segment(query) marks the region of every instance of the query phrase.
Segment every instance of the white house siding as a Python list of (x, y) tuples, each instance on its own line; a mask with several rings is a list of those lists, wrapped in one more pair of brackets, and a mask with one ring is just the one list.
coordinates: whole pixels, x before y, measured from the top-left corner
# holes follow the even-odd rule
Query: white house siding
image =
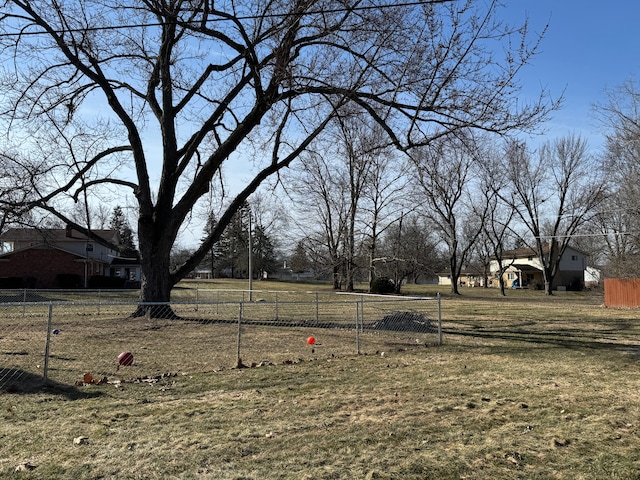
[[(587, 259), (586, 255), (568, 246), (560, 261), (558, 271), (554, 279), (552, 287), (556, 288), (557, 286), (568, 287), (580, 285), (584, 285), (584, 272), (587, 267)], [(532, 253), (519, 253), (514, 261), (505, 251), (505, 258), (502, 265), (509, 265), (504, 275), (505, 280), (505, 284), (509, 287), (515, 278), (520, 278), (524, 281), (527, 275), (535, 277), (534, 280), (529, 279), (529, 283), (542, 283), (542, 270), (541, 263), (538, 256)], [(494, 277), (497, 273), (498, 269), (498, 261), (492, 260), (490, 264), (490, 271)], [(496, 286), (499, 282), (493, 282)]]

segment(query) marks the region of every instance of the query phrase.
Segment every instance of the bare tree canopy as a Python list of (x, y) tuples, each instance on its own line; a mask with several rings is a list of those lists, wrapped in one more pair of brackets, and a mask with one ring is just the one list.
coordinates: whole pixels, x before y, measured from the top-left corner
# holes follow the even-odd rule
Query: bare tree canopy
[(545, 144), (535, 156), (525, 144), (514, 142), (507, 146), (504, 170), (510, 186), (501, 193), (501, 199), (510, 205), (530, 235), (527, 244), (539, 257), (542, 266), (546, 294), (551, 296), (553, 280), (557, 273), (560, 261), (573, 236), (579, 233), (581, 229), (595, 217), (598, 207), (607, 197), (606, 185), (598, 164), (589, 153), (586, 140), (574, 135), (570, 135)]
[[(552, 106), (543, 95), (529, 104), (517, 103), (517, 75), (536, 50), (540, 37), (529, 38), (526, 25), (507, 26), (497, 20), (499, 2), (429, 0), (400, 4), (370, 1), (152, 0), (68, 0), (13, 0), (0, 3), (0, 37), (2, 98), (0, 124), (4, 129), (3, 160), (2, 209), (17, 212), (38, 210), (86, 231), (68, 215), (74, 203), (92, 204), (133, 194), (137, 207), (137, 230), (142, 269), (142, 301), (167, 301), (172, 287), (203, 259), (238, 209), (263, 181), (288, 166), (319, 136), (337, 112), (353, 103), (381, 126), (390, 143), (404, 150), (468, 127), (501, 133), (535, 127)], [(180, 230), (200, 200), (224, 172), (238, 168), (240, 158), (251, 158), (255, 164), (212, 230), (189, 258), (172, 270), (168, 256)]]
[(483, 231), (489, 205), (481, 195), (473, 195), (477, 189), (477, 167), (485, 158), (483, 141), (470, 135), (463, 135), (461, 131), (459, 136), (434, 141), (429, 147), (415, 150), (412, 159), (415, 166), (416, 188), (416, 203), (423, 206), (423, 213), (429, 220), (433, 229), (438, 232), (447, 248), (452, 293), (459, 294), (458, 282), (467, 259), (470, 257), (476, 241)]
[(608, 261), (607, 274), (614, 276), (640, 276), (640, 95), (640, 83), (630, 80), (608, 92), (608, 103), (596, 107), (599, 118), (606, 134), (605, 155), (605, 167), (610, 195), (606, 202), (602, 204), (597, 217), (597, 229), (603, 240), (600, 250)]

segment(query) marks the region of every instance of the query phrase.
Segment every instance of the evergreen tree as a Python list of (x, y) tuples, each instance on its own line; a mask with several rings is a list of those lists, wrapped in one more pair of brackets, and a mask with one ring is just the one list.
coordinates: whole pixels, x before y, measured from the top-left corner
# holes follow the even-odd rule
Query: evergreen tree
[[(219, 240), (221, 241), (214, 243), (205, 256), (200, 266), (206, 270), (210, 270), (213, 277), (219, 277), (223, 275), (222, 271), (226, 253), (223, 247), (223, 239)], [(218, 222), (213, 212), (210, 212), (207, 218), (204, 228), (204, 233), (205, 237), (211, 233), (217, 226)]]
[(277, 262), (274, 245), (271, 239), (266, 233), (264, 227), (261, 225), (255, 225), (253, 233), (253, 241), (252, 245), (253, 259), (253, 268), (254, 274), (258, 272), (259, 278), (264, 278), (265, 273), (274, 272), (277, 267)]
[(295, 251), (291, 257), (290, 262), (290, 267), (293, 273), (303, 273), (311, 268), (311, 262), (307, 254), (305, 246), (305, 242), (301, 239), (296, 245)]
[(216, 245), (213, 246), (217, 260), (217, 269), (221, 274), (234, 278), (240, 278), (247, 277), (248, 267), (248, 251), (249, 207), (246, 201), (242, 208), (238, 210), (224, 231)]
[(133, 237), (133, 232), (127, 220), (121, 207), (120, 206), (116, 206), (113, 211), (110, 223), (110, 228), (117, 231), (119, 235), (119, 256), (126, 257), (137, 258), (138, 254)]

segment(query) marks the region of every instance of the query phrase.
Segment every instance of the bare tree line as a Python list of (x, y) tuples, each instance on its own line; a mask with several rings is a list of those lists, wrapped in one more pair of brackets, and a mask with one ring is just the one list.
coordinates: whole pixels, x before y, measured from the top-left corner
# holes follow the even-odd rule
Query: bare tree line
[[(356, 159), (328, 146), (321, 154), (315, 153), (304, 160), (304, 173), (290, 180), (292, 199), (302, 213), (307, 248), (325, 251), (325, 265), (332, 265), (335, 288), (352, 289), (353, 283), (342, 284), (335, 278), (352, 276), (353, 245), (360, 244), (360, 271), (369, 272), (369, 282), (381, 274), (392, 278), (397, 290), (407, 275), (399, 276), (387, 268), (389, 259), (394, 267), (421, 264), (414, 272), (413, 279), (447, 271), (452, 281), (452, 292), (458, 293), (458, 279), (467, 265), (486, 266), (480, 274), (488, 276), (488, 260), (497, 259), (503, 273), (514, 260), (505, 255), (506, 251), (525, 246), (539, 256), (545, 281), (545, 292), (551, 295), (551, 285), (557, 272), (560, 258), (570, 244), (577, 248), (586, 248), (579, 236), (594, 228), (600, 211), (610, 197), (611, 187), (604, 169), (604, 159), (590, 154), (585, 139), (572, 135), (549, 141), (535, 150), (522, 141), (460, 131), (455, 136), (439, 139), (403, 155), (393, 151), (375, 150), (378, 160), (363, 155), (359, 158), (370, 170), (356, 182), (350, 181)], [(419, 242), (428, 255), (398, 255), (399, 248), (411, 242), (402, 230), (408, 220), (423, 234), (418, 240), (414, 232), (411, 241)], [(364, 265), (365, 252), (374, 246), (377, 253), (384, 251), (384, 256), (373, 256)], [(385, 173), (387, 184), (378, 182)], [(344, 139), (352, 148), (354, 139)], [(388, 162), (389, 156), (398, 157), (392, 162)], [(365, 144), (373, 145), (368, 136)], [(393, 165), (393, 172), (384, 169)]]
[[(472, 263), (478, 273), (487, 276), (489, 260), (497, 260), (499, 268), (498, 279), (503, 295), (505, 290), (502, 274), (514, 260), (504, 253), (519, 248), (528, 248), (539, 257), (543, 270), (545, 292), (551, 295), (551, 284), (558, 271), (560, 259), (569, 245), (588, 254), (592, 265), (610, 276), (637, 276), (639, 271), (638, 254), (640, 234), (638, 200), (640, 145), (640, 94), (636, 83), (628, 82), (610, 93), (609, 103), (594, 106), (607, 137), (604, 151), (594, 152), (590, 150), (587, 140), (572, 134), (549, 140), (535, 147), (517, 139), (461, 132), (413, 150), (405, 159), (392, 162), (396, 170), (382, 191), (376, 178), (357, 191), (364, 190), (383, 200), (384, 209), (376, 210), (366, 206), (358, 194), (351, 195), (351, 203), (343, 201), (350, 191), (344, 184), (339, 192), (322, 191), (327, 200), (342, 198), (341, 206), (352, 205), (355, 197), (362, 204), (361, 225), (361, 250), (372, 248), (366, 243), (380, 232), (386, 232), (385, 256), (376, 260), (399, 259), (396, 254), (399, 246), (407, 243), (400, 234), (405, 213), (410, 210), (412, 220), (425, 235), (420, 240), (431, 254), (422, 260), (423, 274), (447, 271), (452, 279), (452, 291), (458, 294), (457, 281), (463, 269)], [(323, 180), (298, 177), (297, 182), (303, 185), (297, 204), (315, 198), (311, 186)], [(370, 270), (369, 281), (377, 274), (389, 275), (396, 282), (403, 280), (381, 267), (377, 273), (376, 261), (359, 267)], [(324, 171), (340, 172), (340, 167), (333, 154), (328, 154), (323, 165)], [(341, 218), (341, 209), (310, 218)], [(376, 174), (385, 173), (385, 165), (369, 160)], [(379, 157), (385, 160), (399, 153), (380, 150)], [(403, 264), (420, 263), (418, 256), (400, 259)], [(318, 230), (315, 237), (323, 239), (322, 231)], [(394, 192), (384, 198), (381, 191)], [(333, 244), (333, 252), (340, 250)], [(331, 238), (342, 238), (334, 233)]]

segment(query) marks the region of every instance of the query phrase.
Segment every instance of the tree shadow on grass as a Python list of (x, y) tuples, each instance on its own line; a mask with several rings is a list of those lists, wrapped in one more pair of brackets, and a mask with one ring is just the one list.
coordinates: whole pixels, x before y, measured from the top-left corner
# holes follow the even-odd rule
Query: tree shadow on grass
[(0, 368), (0, 377), (3, 381), (0, 387), (0, 394), (7, 394), (22, 395), (46, 393), (65, 397), (69, 400), (75, 400), (98, 397), (104, 394), (98, 391), (84, 391), (72, 385), (65, 384), (50, 380), (45, 384), (42, 375), (13, 368)]
[[(544, 344), (576, 350), (606, 350), (630, 353), (640, 357), (640, 335), (636, 335), (632, 332), (624, 332), (630, 328), (618, 324), (618, 328), (596, 331), (589, 331), (578, 328), (557, 329), (550, 329), (543, 331), (523, 328), (523, 323), (512, 329), (506, 328), (485, 327), (477, 326), (470, 330), (450, 328), (443, 329), (443, 335), (463, 336), (538, 344)], [(532, 321), (531, 326), (537, 323)]]
[(44, 296), (37, 292), (27, 290), (26, 293), (19, 292), (14, 295), (3, 295), (0, 299), (2, 303), (42, 303), (55, 302), (60, 300), (56, 297), (50, 296)]

